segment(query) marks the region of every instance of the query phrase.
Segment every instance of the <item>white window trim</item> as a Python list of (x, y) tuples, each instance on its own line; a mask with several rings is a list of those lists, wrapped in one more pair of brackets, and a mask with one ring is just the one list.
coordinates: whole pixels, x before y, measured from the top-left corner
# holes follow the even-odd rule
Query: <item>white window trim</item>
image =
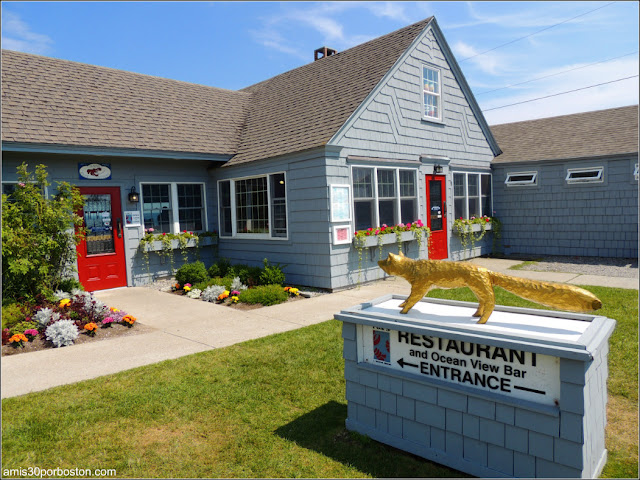
[(639, 164), (637, 163), (636, 162), (635, 167), (633, 174), (636, 181), (640, 180), (639, 179)]
[[(377, 174), (378, 169), (387, 170), (395, 170), (395, 183), (396, 195), (394, 199), (395, 205), (395, 216), (401, 223), (401, 201), (403, 198), (408, 199), (413, 198), (415, 202), (415, 210), (418, 218), (411, 221), (413, 222), (420, 218), (419, 204), (418, 200), (419, 194), (418, 175), (417, 177), (418, 169), (397, 167), (391, 167), (368, 165), (359, 164), (350, 166), (350, 178), (351, 186), (353, 186), (353, 168), (368, 168), (373, 170), (373, 175), (372, 179), (373, 185), (373, 200), (375, 205), (373, 218), (375, 225), (370, 225), (370, 227), (376, 228), (380, 227), (379, 210), (379, 202)], [(400, 180), (399, 171), (401, 170), (410, 171), (414, 173), (415, 185), (415, 195), (412, 197), (402, 197), (400, 190)], [(351, 211), (352, 225), (355, 232), (355, 204), (356, 200), (362, 200), (362, 198), (356, 199), (354, 190), (351, 202)], [(389, 197), (383, 197), (383, 199), (389, 199)]]
[[(508, 172), (504, 183), (509, 187), (528, 186), (536, 186), (538, 185), (537, 181), (538, 173), (537, 171), (529, 171), (525, 172)], [(526, 176), (531, 174), (532, 178), (528, 180), (511, 180), (512, 177), (522, 176)]]
[[(221, 204), (219, 195), (220, 189), (220, 183), (230, 181), (231, 217), (231, 225), (232, 231), (231, 235), (219, 235), (223, 238), (229, 238), (284, 241), (288, 241), (290, 228), (289, 215), (289, 202), (286, 188), (288, 184), (286, 171), (277, 171), (265, 174), (223, 179), (217, 181), (218, 202), (218, 233), (222, 232), (221, 223)], [(266, 177), (267, 181), (267, 185), (269, 225), (269, 232), (260, 234), (254, 233), (237, 233), (235, 189), (235, 181)], [(285, 181), (285, 203), (287, 223), (287, 233), (286, 237), (276, 237), (272, 236), (272, 230), (273, 226), (272, 217), (272, 204), (270, 175), (284, 174)]]
[[(465, 175), (465, 195), (464, 212), (463, 219), (469, 219), (469, 180), (468, 182), (469, 175), (475, 175), (480, 177), (483, 175), (490, 175), (491, 191), (490, 197), (491, 209), (493, 208), (493, 196), (494, 192), (493, 183), (493, 174), (489, 172), (469, 172), (453, 171), (451, 175), (460, 174)], [(482, 193), (482, 183), (481, 178), (478, 178), (478, 195), (480, 211), (480, 217), (485, 216), (493, 217), (493, 211), (487, 212), (482, 212), (482, 199), (484, 195)], [(460, 217), (455, 215), (455, 198), (461, 198), (460, 196), (456, 197), (455, 192), (455, 188), (454, 177), (452, 176), (453, 187), (452, 191), (454, 202), (454, 216), (456, 220)]]
[[(423, 120), (442, 122), (443, 113), (442, 86), (442, 71), (440, 68), (426, 64), (422, 64), (421, 76), (422, 80), (420, 92), (421, 92), (422, 116)], [(432, 92), (427, 92), (425, 89), (425, 84), (424, 71), (425, 67), (438, 73), (438, 81), (439, 91), (438, 93)], [(438, 98), (438, 117), (427, 116), (426, 112), (426, 105), (424, 99), (424, 94), (426, 93), (432, 95)]]
[(197, 184), (202, 186), (204, 218), (203, 221), (203, 232), (208, 232), (208, 214), (207, 209), (206, 186), (205, 182), (173, 182), (159, 181), (155, 182), (151, 181), (139, 182), (140, 202), (139, 201), (142, 219), (141, 229), (145, 230), (144, 221), (144, 212), (143, 207), (144, 201), (142, 185), (169, 185), (169, 187), (173, 222), (172, 223), (171, 233), (176, 234), (181, 232), (180, 227), (179, 219), (178, 196), (177, 185), (182, 184), (189, 185), (193, 185)]
[[(600, 166), (598, 167), (592, 167), (582, 168), (568, 169), (566, 174), (565, 180), (568, 184), (597, 183), (603, 183), (604, 179), (604, 166)], [(596, 177), (586, 178), (571, 178), (572, 174), (577, 173), (591, 172), (592, 171), (598, 171), (598, 175)]]

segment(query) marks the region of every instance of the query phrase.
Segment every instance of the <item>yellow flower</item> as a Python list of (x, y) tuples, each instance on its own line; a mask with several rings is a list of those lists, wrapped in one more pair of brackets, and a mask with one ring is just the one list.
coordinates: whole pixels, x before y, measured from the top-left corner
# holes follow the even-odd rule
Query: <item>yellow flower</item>
[(187, 292), (191, 290), (191, 287), (188, 286), (184, 286), (183, 289), (186, 293)]
[(60, 301), (59, 306), (61, 308), (63, 308), (67, 306), (71, 303), (71, 300), (66, 298)]
[(114, 307), (110, 307), (110, 311), (113, 312), (119, 312), (120, 310)]
[(233, 303), (238, 303), (239, 299), (239, 297), (237, 296), (232, 296), (231, 299)]

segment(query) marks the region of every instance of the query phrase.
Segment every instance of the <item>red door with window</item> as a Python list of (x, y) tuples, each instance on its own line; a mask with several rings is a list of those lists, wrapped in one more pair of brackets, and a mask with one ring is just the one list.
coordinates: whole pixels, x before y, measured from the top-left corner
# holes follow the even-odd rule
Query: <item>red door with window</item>
[(87, 231), (85, 240), (78, 244), (77, 249), (80, 255), (78, 259), (78, 273), (80, 282), (87, 291), (103, 290), (127, 285), (120, 191), (120, 187), (79, 187), (80, 193), (84, 196), (85, 204), (80, 214), (84, 220), (84, 225)]
[(429, 259), (445, 259), (448, 257), (447, 236), (446, 201), (445, 176), (431, 175), (426, 175), (426, 186), (427, 226), (430, 228), (431, 234), (429, 249)]

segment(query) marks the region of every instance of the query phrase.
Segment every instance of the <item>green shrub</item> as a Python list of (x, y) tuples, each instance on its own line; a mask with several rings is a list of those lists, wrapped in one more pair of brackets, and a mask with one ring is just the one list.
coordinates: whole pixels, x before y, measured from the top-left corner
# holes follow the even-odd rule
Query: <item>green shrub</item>
[(263, 261), (264, 267), (261, 273), (260, 278), (260, 285), (278, 285), (282, 286), (285, 282), (285, 275), (282, 270), (284, 268), (279, 264), (274, 265), (270, 265), (266, 257)]
[(77, 257), (76, 246), (84, 236), (83, 219), (76, 213), (82, 208), (84, 201), (78, 189), (67, 182), (58, 182), (56, 193), (48, 198), (43, 193), (50, 184), (47, 179), (48, 175), (44, 165), (36, 165), (35, 174), (29, 172), (27, 164), (23, 163), (17, 168), (19, 183), (10, 195), (2, 194), (2, 298), (22, 298), (33, 299), (47, 288), (53, 291), (57, 290), (62, 282), (74, 268), (74, 263)]
[(209, 277), (205, 266), (203, 262), (197, 260), (197, 262), (186, 264), (179, 268), (175, 275), (176, 281), (178, 283), (182, 286), (187, 283), (194, 285), (198, 284), (198, 283), (207, 281)]
[(288, 298), (288, 293), (284, 291), (280, 285), (265, 285), (245, 290), (239, 294), (239, 301), (249, 304), (261, 304), (265, 306), (273, 305), (285, 302)]
[(245, 264), (237, 264), (230, 267), (228, 271), (226, 276), (235, 277), (239, 277), (242, 284), (251, 286), (262, 285), (260, 280), (262, 272), (262, 268), (257, 266), (249, 266)]
[(231, 263), (229, 259), (221, 258), (209, 268), (209, 275), (211, 278), (216, 277), (224, 277), (228, 275), (229, 268), (231, 267)]
[(14, 335), (20, 333), (24, 333), (25, 330), (31, 329), (35, 329), (37, 330), (39, 326), (37, 322), (27, 321), (23, 321), (14, 325), (10, 330), (11, 335)]
[(22, 310), (19, 304), (15, 303), (13, 304), (9, 304), (2, 307), (2, 329), (7, 328), (11, 329), (17, 324), (25, 320), (25, 315)]
[(209, 286), (217, 285), (224, 286), (226, 290), (230, 290), (233, 281), (233, 277), (221, 277), (217, 277), (211, 278), (206, 281), (198, 283), (193, 285), (193, 287), (203, 291)]

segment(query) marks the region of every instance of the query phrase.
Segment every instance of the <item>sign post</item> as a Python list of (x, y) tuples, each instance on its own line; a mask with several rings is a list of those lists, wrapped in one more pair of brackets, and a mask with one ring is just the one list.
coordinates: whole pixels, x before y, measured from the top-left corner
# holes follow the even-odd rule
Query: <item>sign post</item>
[(399, 314), (399, 306), (406, 296), (388, 295), (340, 312), (334, 317), (343, 322), (346, 393), (348, 404), (347, 428), (367, 435), (374, 439), (470, 474), (482, 477), (558, 477), (593, 478), (599, 475), (606, 461), (607, 452), (604, 446), (608, 341), (616, 321), (600, 316), (497, 306), (488, 324), (478, 325), (473, 315), (478, 304), (423, 298), (407, 315)]

